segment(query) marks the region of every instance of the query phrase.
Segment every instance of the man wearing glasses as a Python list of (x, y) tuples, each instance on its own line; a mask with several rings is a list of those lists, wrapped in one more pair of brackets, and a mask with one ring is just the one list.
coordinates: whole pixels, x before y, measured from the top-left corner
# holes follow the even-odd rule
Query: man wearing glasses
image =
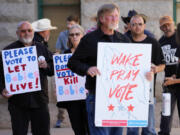
[[(144, 19), (142, 15), (136, 14), (138, 15), (133, 16), (130, 21), (131, 36), (131, 40), (133, 43), (152, 44), (151, 61), (152, 64), (151, 69), (154, 73), (155, 74), (164, 70), (165, 65), (164, 64), (162, 55), (159, 54), (162, 54), (161, 49), (159, 43), (155, 40), (157, 39), (151, 38), (153, 37), (148, 36), (144, 33), (145, 27), (145, 17)], [(142, 128), (142, 135), (147, 135), (151, 134), (152, 135), (156, 135), (155, 128), (154, 110), (154, 103), (150, 103), (149, 106), (149, 112), (148, 123), (148, 127)], [(139, 133), (139, 128), (128, 128), (127, 131), (127, 135), (138, 135)], [(153, 89), (152, 91), (154, 91)]]
[(31, 122), (31, 130), (33, 135), (50, 135), (50, 119), (48, 105), (48, 94), (46, 86), (47, 76), (50, 76), (54, 74), (53, 67), (53, 63), (52, 59), (48, 53), (48, 52), (47, 48), (43, 45), (42, 44), (33, 42), (34, 32), (31, 25), (28, 21), (23, 21), (18, 24), (16, 34), (17, 34), (18, 40), (5, 47), (4, 50), (6, 50), (18, 48), (22, 48), (32, 46), (36, 46), (37, 52), (37, 56), (42, 56), (46, 59), (38, 62), (39, 68), (41, 86), (41, 90), (36, 92), (25, 93), (23, 94), (9, 95), (9, 94), (5, 87), (5, 84), (3, 68), (2, 59), (0, 59), (0, 76), (1, 78), (0, 83), (1, 89), (0, 87), (0, 92), (2, 96), (8, 99), (8, 109), (10, 113), (13, 135), (27, 135), (28, 130), (29, 122)]

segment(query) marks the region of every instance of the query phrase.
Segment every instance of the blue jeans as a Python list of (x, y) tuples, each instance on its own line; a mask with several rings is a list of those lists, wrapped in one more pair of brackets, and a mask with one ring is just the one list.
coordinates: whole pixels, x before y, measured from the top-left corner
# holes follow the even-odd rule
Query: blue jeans
[[(141, 135), (156, 135), (155, 126), (155, 119), (154, 115), (155, 103), (157, 102), (154, 102), (154, 104), (149, 104), (149, 110), (148, 123), (148, 127), (144, 127), (143, 126), (142, 131)], [(127, 135), (138, 135), (139, 133), (139, 128), (127, 128)]]
[(90, 133), (92, 135), (122, 135), (123, 129), (124, 128), (118, 127), (96, 127), (95, 124), (95, 95), (90, 94), (87, 96), (86, 103), (86, 107), (88, 115), (88, 122)]

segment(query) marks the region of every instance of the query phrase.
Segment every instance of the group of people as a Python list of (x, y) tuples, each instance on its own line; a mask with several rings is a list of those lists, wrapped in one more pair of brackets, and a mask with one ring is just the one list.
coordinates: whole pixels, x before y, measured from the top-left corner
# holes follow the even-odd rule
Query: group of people
[[(177, 30), (175, 30), (175, 25), (171, 16), (162, 16), (159, 20), (160, 29), (163, 33), (163, 35), (158, 42), (152, 33), (145, 29), (147, 20), (146, 15), (138, 14), (134, 9), (129, 12), (127, 17), (122, 17), (122, 19), (125, 24), (125, 33), (123, 34), (117, 31), (118, 30), (120, 15), (120, 10), (118, 6), (114, 4), (103, 4), (98, 10), (96, 19), (97, 23), (96, 27), (91, 31), (85, 34), (84, 29), (78, 24), (79, 20), (71, 16), (67, 18), (67, 30), (60, 33), (56, 45), (56, 52), (65, 53), (74, 53), (68, 62), (68, 66), (73, 72), (86, 77), (86, 81), (85, 86), (88, 91), (86, 100), (71, 101), (65, 102), (58, 102), (57, 106), (61, 108), (66, 108), (68, 112), (73, 130), (76, 135), (122, 135), (123, 131), (123, 127), (96, 127), (94, 122), (95, 114), (96, 76), (101, 74), (100, 70), (97, 67), (97, 46), (98, 42), (135, 43), (148, 43), (152, 44), (151, 61), (151, 70), (144, 75), (148, 81), (152, 81), (154, 76), (154, 86), (156, 81), (156, 74), (159, 72), (165, 71), (165, 80), (163, 84), (163, 88), (166, 88), (171, 95), (171, 116), (165, 116), (161, 115), (161, 121), (159, 135), (170, 135), (173, 115), (176, 101), (177, 101), (178, 111), (180, 117), (180, 91), (178, 91), (180, 80), (180, 68), (179, 64), (180, 52), (179, 48), (180, 42), (180, 24), (177, 25)], [(0, 92), (4, 98), (8, 98), (8, 109), (10, 113), (12, 126), (13, 135), (25, 135), (27, 134), (29, 122), (31, 122), (31, 130), (33, 135), (50, 135), (50, 120), (48, 104), (47, 76), (53, 76), (54, 72), (52, 54), (48, 49), (48, 45), (47, 43), (50, 37), (50, 30), (57, 29), (56, 27), (51, 26), (51, 23), (49, 19), (41, 19), (32, 23), (27, 21), (23, 21), (18, 24), (16, 33), (18, 38), (18, 40), (5, 47), (4, 50), (27, 47), (30, 46), (36, 46), (37, 50), (37, 56), (44, 56), (45, 60), (40, 60), (38, 61), (41, 83), (41, 91), (29, 93), (13, 95), (9, 94), (5, 87), (4, 75), (2, 57), (0, 61)], [(154, 109), (155, 101), (149, 104), (148, 126), (143, 128), (142, 129), (142, 135), (156, 135)], [(139, 128), (135, 127), (129, 127), (127, 130), (127, 135), (139, 135)], [(154, 101), (155, 99), (155, 93), (154, 95)]]

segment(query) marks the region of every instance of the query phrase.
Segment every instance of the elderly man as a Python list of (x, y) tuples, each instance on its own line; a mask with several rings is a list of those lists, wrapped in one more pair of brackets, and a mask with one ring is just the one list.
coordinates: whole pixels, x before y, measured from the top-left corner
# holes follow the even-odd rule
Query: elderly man
[(43, 44), (47, 47), (48, 47), (48, 43), (50, 36), (50, 31), (53, 30), (57, 29), (57, 27), (51, 25), (51, 21), (49, 19), (45, 18), (43, 19), (41, 19), (36, 21), (32, 23), (32, 26), (35, 32), (34, 37), (34, 41), (39, 42)]
[(68, 66), (72, 71), (80, 75), (86, 75), (86, 84), (85, 86), (87, 90), (88, 88), (89, 94), (87, 97), (86, 102), (88, 117), (88, 121), (90, 132), (91, 135), (122, 135), (122, 128), (120, 127), (96, 127), (94, 123), (95, 107), (95, 99), (96, 89), (95, 91), (96, 83), (96, 75), (100, 75), (100, 71), (97, 68), (97, 46), (98, 42), (114, 42), (125, 43), (129, 42), (129, 39), (128, 39), (120, 33), (116, 31), (114, 31), (118, 28), (119, 20), (119, 16), (120, 12), (118, 6), (114, 4), (105, 4), (98, 10), (97, 17), (97, 23), (98, 29), (84, 36), (81, 41), (78, 47), (72, 57), (69, 59)]
[[(176, 41), (176, 35), (174, 23), (172, 17), (168, 16), (162, 16), (159, 21), (161, 31), (163, 32), (163, 36), (160, 38), (159, 43), (160, 43), (163, 54), (165, 61), (165, 66), (166, 64), (165, 71), (165, 77), (174, 77), (177, 72), (178, 58), (174, 55), (176, 54), (178, 49), (178, 45)], [(178, 110), (180, 107), (180, 103), (178, 95), (179, 88), (176, 83), (175, 85), (170, 85), (166, 87), (164, 87), (171, 95), (171, 115), (169, 116), (165, 116), (161, 115), (160, 130), (159, 135), (170, 135), (172, 123), (172, 119), (175, 107), (176, 101), (178, 101)]]
[[(157, 40), (151, 37), (146, 35), (144, 32), (146, 26), (145, 23), (143, 16), (138, 14), (134, 16), (133, 16), (130, 21), (131, 37), (131, 41), (134, 43), (138, 43), (143, 44), (147, 43), (148, 44), (152, 44), (151, 61), (151, 62), (153, 66), (151, 67), (154, 73), (155, 74), (164, 70), (165, 66), (164, 61), (164, 59), (162, 55), (159, 55), (163, 53), (162, 52), (160, 46)], [(155, 128), (154, 110), (154, 104), (153, 102), (149, 104), (149, 114), (148, 123), (148, 127), (142, 128), (142, 135), (156, 135)], [(127, 131), (127, 135), (137, 135), (139, 134), (138, 131), (139, 128), (128, 128)], [(156, 91), (154, 90), (156, 89), (152, 90), (151, 91)], [(156, 92), (152, 92), (154, 93)]]
[[(6, 50), (18, 48), (22, 48), (30, 46), (36, 46), (37, 52), (37, 56), (42, 56), (46, 59), (44, 60), (40, 60), (38, 64), (39, 64), (39, 69), (40, 75), (41, 91), (34, 92), (22, 94), (10, 95), (9, 94), (5, 87), (5, 83), (4, 79), (0, 81), (0, 87), (1, 85), (0, 91), (3, 97), (8, 98), (8, 109), (10, 113), (12, 126), (13, 135), (27, 135), (29, 122), (31, 122), (31, 129), (33, 135), (50, 135), (50, 119), (48, 107), (48, 96), (47, 89), (45, 84), (47, 83), (47, 76), (53, 75), (53, 63), (52, 59), (48, 53), (48, 51), (46, 47), (39, 43), (33, 42), (34, 31), (31, 25), (28, 21), (23, 21), (18, 24), (16, 33), (18, 38), (18, 40), (5, 47), (4, 50)], [(0, 73), (2, 79), (4, 74), (3, 71), (3, 67), (2, 60), (1, 58), (0, 65)]]

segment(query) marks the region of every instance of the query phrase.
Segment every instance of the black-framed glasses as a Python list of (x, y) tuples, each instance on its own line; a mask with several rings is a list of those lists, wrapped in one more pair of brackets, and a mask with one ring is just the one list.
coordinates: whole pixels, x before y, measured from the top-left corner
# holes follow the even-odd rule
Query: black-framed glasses
[(69, 36), (72, 37), (76, 36), (80, 36), (80, 33), (69, 33)]

